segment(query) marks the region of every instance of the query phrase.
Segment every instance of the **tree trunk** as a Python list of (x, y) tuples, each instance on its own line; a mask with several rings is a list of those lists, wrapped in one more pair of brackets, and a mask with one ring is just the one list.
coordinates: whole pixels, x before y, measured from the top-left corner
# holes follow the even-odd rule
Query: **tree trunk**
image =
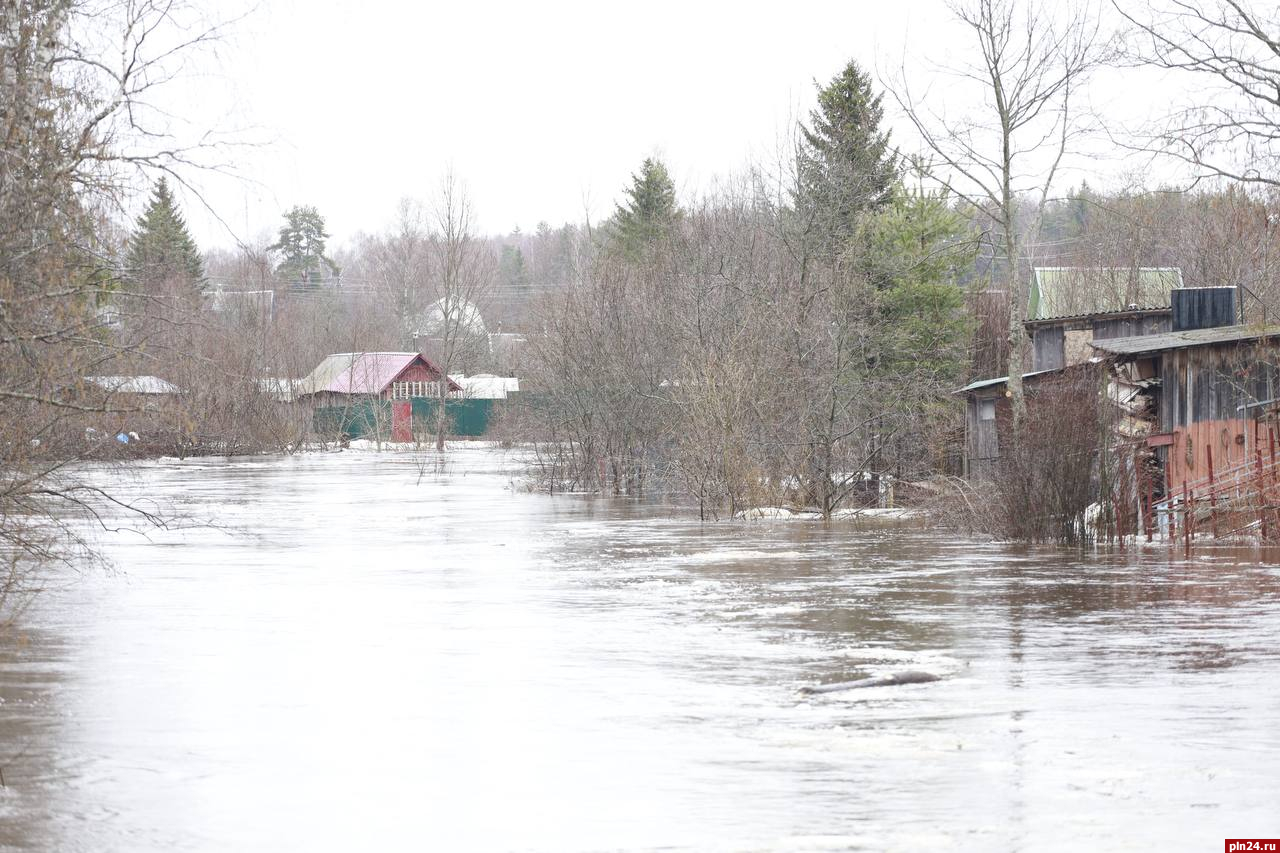
[(447, 413), (448, 377), (446, 372), (439, 381), (439, 387), (436, 416), (436, 450), (442, 452), (445, 448), (445, 442), (447, 431)]
[(1008, 379), (1007, 388), (1012, 410), (1012, 438), (1018, 438), (1025, 415), (1025, 399), (1022, 378), (1024, 372), (1022, 340), (1027, 307), (1022, 290), (1019, 257), (1021, 251), (1016, 210), (1017, 201), (1012, 188), (1012, 160), (1010, 135), (1006, 129), (1004, 137), (1004, 159), (1002, 197), (1002, 212), (1008, 270), (1008, 334), (1009, 352), (1007, 370)]

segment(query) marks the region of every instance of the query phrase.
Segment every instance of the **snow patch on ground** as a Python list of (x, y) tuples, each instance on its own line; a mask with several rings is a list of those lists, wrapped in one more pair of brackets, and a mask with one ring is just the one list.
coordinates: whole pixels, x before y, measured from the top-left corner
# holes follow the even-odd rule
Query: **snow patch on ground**
[(745, 520), (807, 518), (818, 518), (820, 514), (813, 512), (792, 510), (784, 507), (754, 507), (735, 513), (734, 517)]
[[(743, 520), (774, 520), (781, 519), (804, 520), (814, 520), (821, 519), (821, 512), (809, 510), (795, 510), (784, 507), (755, 507), (737, 512), (734, 517)], [(921, 513), (917, 510), (906, 508), (850, 508), (833, 511), (832, 519), (839, 520), (862, 518), (889, 519), (904, 519), (920, 517)]]
[[(435, 446), (433, 441), (420, 444), (405, 442), (392, 442), (386, 441), (380, 442), (370, 439), (355, 439), (350, 441), (345, 449), (355, 451), (369, 451), (399, 453), (426, 452), (435, 452)], [(498, 441), (470, 440), (448, 440), (445, 446), (445, 451), (468, 449), (496, 449), (501, 447), (502, 443)], [(335, 445), (328, 445), (325, 449), (333, 449)]]
[(922, 517), (922, 513), (916, 509), (896, 507), (898, 508), (854, 508), (838, 510), (833, 513), (833, 518), (839, 519), (860, 518), (901, 519)]

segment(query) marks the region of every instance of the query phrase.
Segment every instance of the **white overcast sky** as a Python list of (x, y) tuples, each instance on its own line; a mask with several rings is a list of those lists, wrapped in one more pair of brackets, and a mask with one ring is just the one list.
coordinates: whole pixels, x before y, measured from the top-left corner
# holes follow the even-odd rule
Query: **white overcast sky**
[[(957, 35), (942, 0), (902, 2), (655, 2), (628, 4), (559, 2), (517, 3), (265, 0), (234, 25), (215, 55), (203, 55), (171, 89), (171, 109), (197, 128), (216, 127), (266, 144), (229, 152), (246, 181), (195, 173), (189, 175), (237, 238), (251, 239), (278, 226), (282, 211), (295, 204), (313, 204), (325, 215), (335, 244), (389, 225), (398, 198), (428, 197), (448, 165), (466, 182), (484, 232), (498, 233), (609, 215), (625, 182), (644, 157), (657, 152), (669, 163), (681, 192), (696, 192), (711, 180), (776, 151), (790, 124), (814, 105), (813, 80), (827, 81), (851, 57), (873, 70), (897, 67), (906, 51), (913, 62), (952, 63)], [(204, 247), (233, 245), (230, 234), (190, 196), (183, 199), (189, 221)], [(945, 81), (931, 97), (947, 98)]]

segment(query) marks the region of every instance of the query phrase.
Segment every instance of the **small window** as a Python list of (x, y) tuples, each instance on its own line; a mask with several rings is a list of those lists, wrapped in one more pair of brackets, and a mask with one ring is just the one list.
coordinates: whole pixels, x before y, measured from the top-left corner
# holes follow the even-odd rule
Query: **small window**
[(984, 421), (991, 421), (996, 419), (996, 401), (993, 399), (982, 399), (978, 401), (978, 419)]

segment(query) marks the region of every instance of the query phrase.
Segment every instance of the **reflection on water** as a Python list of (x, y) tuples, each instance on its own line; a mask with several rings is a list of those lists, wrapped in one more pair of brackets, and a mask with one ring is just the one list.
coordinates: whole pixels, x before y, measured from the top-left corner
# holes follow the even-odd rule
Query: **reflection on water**
[[(118, 488), (180, 508), (190, 523), (173, 530), (103, 535), (117, 573), (85, 575), (44, 596), (0, 649), (0, 846), (36, 850), (797, 850), (898, 849), (1034, 850), (1217, 849), (1224, 837), (1274, 837), (1280, 806), (1280, 573), (1252, 552), (1216, 553), (1189, 564), (1159, 549), (1100, 557), (969, 543), (905, 528), (862, 529), (797, 522), (704, 525), (635, 503), (523, 494), (510, 488), (511, 463), (496, 452), (466, 448), (423, 477), (410, 456), (351, 453), (286, 459), (155, 463)], [(802, 697), (798, 686), (883, 674), (917, 668), (946, 676), (936, 683)]]

